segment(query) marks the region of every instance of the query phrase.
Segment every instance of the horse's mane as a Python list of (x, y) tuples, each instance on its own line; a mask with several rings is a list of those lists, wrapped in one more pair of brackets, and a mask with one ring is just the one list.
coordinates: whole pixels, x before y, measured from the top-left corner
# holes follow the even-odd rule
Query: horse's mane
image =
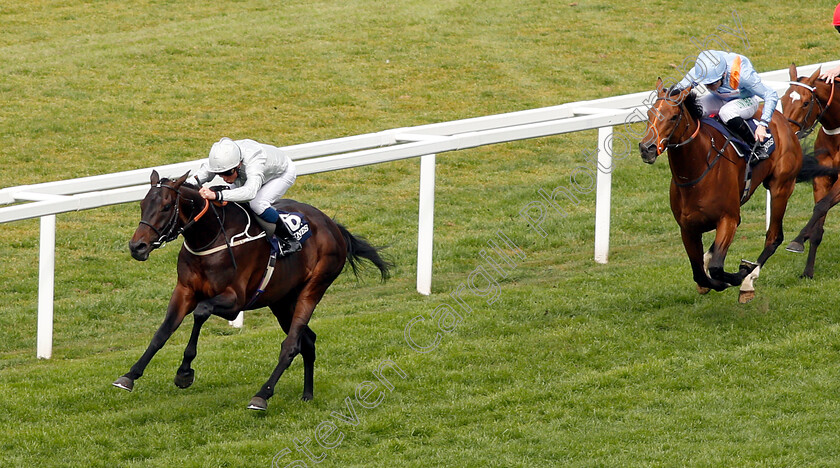
[[(700, 120), (703, 116), (703, 112), (702, 108), (698, 102), (698, 94), (693, 90), (687, 94), (682, 103), (685, 107), (691, 117), (696, 120)], [(680, 94), (684, 90), (674, 87), (668, 89), (667, 96), (672, 97)]]

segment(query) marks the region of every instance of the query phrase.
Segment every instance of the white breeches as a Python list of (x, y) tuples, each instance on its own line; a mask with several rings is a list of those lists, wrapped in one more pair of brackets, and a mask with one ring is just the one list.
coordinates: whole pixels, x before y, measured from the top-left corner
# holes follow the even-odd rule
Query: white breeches
[(264, 183), (262, 187), (257, 192), (255, 196), (249, 203), (250, 208), (257, 214), (261, 214), (275, 202), (281, 198), (294, 183), (296, 179), (296, 167), (293, 161), (290, 160), (285, 171), (276, 177)]
[(699, 98), (698, 102), (702, 106), (704, 117), (716, 113), (720, 116), (721, 120), (725, 123), (735, 117), (740, 117), (746, 120), (753, 117), (758, 108), (760, 103), (758, 99), (754, 97), (736, 99), (729, 101), (725, 101), (713, 93), (707, 93)]

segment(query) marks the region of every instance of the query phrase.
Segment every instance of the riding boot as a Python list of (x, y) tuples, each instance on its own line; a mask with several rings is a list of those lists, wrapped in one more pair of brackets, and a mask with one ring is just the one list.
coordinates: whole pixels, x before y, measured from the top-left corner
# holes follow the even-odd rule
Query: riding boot
[(753, 133), (743, 118), (736, 116), (728, 121), (726, 124), (728, 128), (741, 138), (753, 150), (748, 160), (754, 163), (766, 159), (768, 156), (764, 147), (763, 144), (757, 144)]
[(281, 218), (277, 220), (275, 234), (281, 242), (282, 255), (284, 255), (299, 251), (303, 248), (300, 243), (292, 234)]

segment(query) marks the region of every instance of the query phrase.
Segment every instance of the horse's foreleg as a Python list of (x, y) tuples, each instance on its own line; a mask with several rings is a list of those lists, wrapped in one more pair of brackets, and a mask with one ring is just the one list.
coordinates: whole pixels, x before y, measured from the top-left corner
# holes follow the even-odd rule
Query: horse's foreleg
[(206, 321), (214, 314), (219, 314), (228, 315), (235, 310), (236, 296), (234, 292), (227, 292), (210, 299), (199, 302), (193, 313), (194, 319), (194, 324), (189, 341), (185, 349), (182, 363), (177, 371), (174, 381), (175, 385), (181, 388), (188, 388), (194, 381), (195, 371), (191, 368), (191, 364), (197, 354), (197, 344), (201, 328)]
[(769, 226), (765, 238), (765, 246), (757, 260), (758, 266), (763, 266), (766, 262), (775, 252), (784, 239), (783, 228), (783, 219), (786, 209), (788, 201), (794, 189), (794, 184), (792, 180), (788, 183), (778, 185), (777, 187), (775, 183), (770, 184), (771, 206), (771, 214)]
[(736, 274), (724, 272), (724, 267), (725, 259), (729, 248), (734, 238), (735, 232), (739, 221), (729, 216), (725, 216), (721, 218), (716, 227), (714, 247), (709, 250), (713, 252), (708, 267), (711, 278), (725, 284), (724, 290), (727, 287), (740, 284), (743, 278)]
[[(820, 229), (824, 223), (827, 212), (840, 201), (840, 178), (822, 197), (815, 200), (815, 205), (813, 211), (812, 216), (797, 236), (786, 248), (786, 250), (797, 253), (804, 253), (804, 241), (811, 240), (813, 250), (813, 238), (819, 225)], [(818, 198), (817, 191), (818, 187), (815, 185), (815, 198)]]
[[(816, 253), (821, 242), (824, 231), (823, 227), (825, 222), (828, 209), (826, 213), (822, 215), (811, 230), (807, 237), (809, 238), (810, 246), (805, 268), (801, 276), (807, 278), (813, 278), (815, 265)], [(840, 184), (835, 180), (833, 181), (831, 177), (818, 177), (813, 180), (815, 205), (817, 204), (831, 192), (834, 185), (837, 184), (840, 188)], [(831, 200), (834, 200), (834, 195)], [(839, 189), (837, 193), (840, 193)]]
[(138, 361), (131, 367), (130, 371), (115, 381), (112, 385), (129, 391), (133, 390), (134, 381), (142, 376), (146, 367), (153, 357), (161, 348), (182, 322), (184, 317), (192, 310), (195, 305), (192, 291), (178, 284), (173, 292), (164, 321), (154, 335), (147, 349)]
[(719, 281), (714, 280), (707, 275), (704, 259), (704, 252), (702, 242), (702, 233), (687, 230), (681, 227), (681, 237), (692, 268), (693, 278), (697, 285), (698, 290), (701, 294), (705, 294), (711, 289), (721, 290), (726, 287), (720, 288), (721, 285)]
[(742, 262), (740, 273), (742, 280), (739, 296), (739, 303), (747, 303), (755, 297), (754, 280), (758, 278), (761, 269), (766, 262), (775, 252), (784, 239), (783, 230), (783, 219), (789, 199), (794, 187), (794, 181), (790, 180), (780, 184), (776, 178), (770, 183), (771, 206), (771, 215), (770, 222), (765, 239), (765, 246), (757, 260), (757, 265), (749, 262)]
[(815, 224), (809, 237), (810, 245), (806, 265), (801, 277), (813, 279), (814, 276), (816, 253), (823, 237), (824, 231), (824, 225), (827, 215), (823, 215)]

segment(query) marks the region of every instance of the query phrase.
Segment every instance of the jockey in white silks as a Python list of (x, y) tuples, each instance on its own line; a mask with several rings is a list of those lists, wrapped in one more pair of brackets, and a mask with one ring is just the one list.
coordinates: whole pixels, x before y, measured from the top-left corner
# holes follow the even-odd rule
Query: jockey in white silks
[(227, 187), (213, 188), (201, 187), (200, 193), (204, 199), (237, 202), (247, 202), (255, 214), (263, 220), (276, 225), (276, 231), (284, 245), (282, 247), (284, 254), (300, 250), (301, 246), (298, 240), (293, 237), (272, 204), (283, 196), (296, 180), (296, 168), (294, 162), (279, 149), (273, 146), (246, 139), (235, 141), (225, 137), (212, 145), (209, 155), (208, 161), (201, 166), (195, 177), (201, 185), (218, 175), (227, 183)]
[[(735, 53), (713, 50), (707, 50), (700, 53), (692, 70), (675, 86), (680, 90), (698, 84), (704, 85), (710, 92), (700, 97), (697, 102), (702, 106), (704, 117), (717, 113), (724, 124), (751, 146), (756, 148), (755, 157), (759, 160), (768, 158), (766, 152), (762, 146), (754, 143), (763, 141), (767, 138), (769, 131), (769, 124), (778, 101), (778, 94), (771, 88), (764, 85), (747, 57)], [(753, 117), (760, 104), (758, 97), (764, 99), (764, 108), (755, 133), (750, 130), (745, 121)]]

